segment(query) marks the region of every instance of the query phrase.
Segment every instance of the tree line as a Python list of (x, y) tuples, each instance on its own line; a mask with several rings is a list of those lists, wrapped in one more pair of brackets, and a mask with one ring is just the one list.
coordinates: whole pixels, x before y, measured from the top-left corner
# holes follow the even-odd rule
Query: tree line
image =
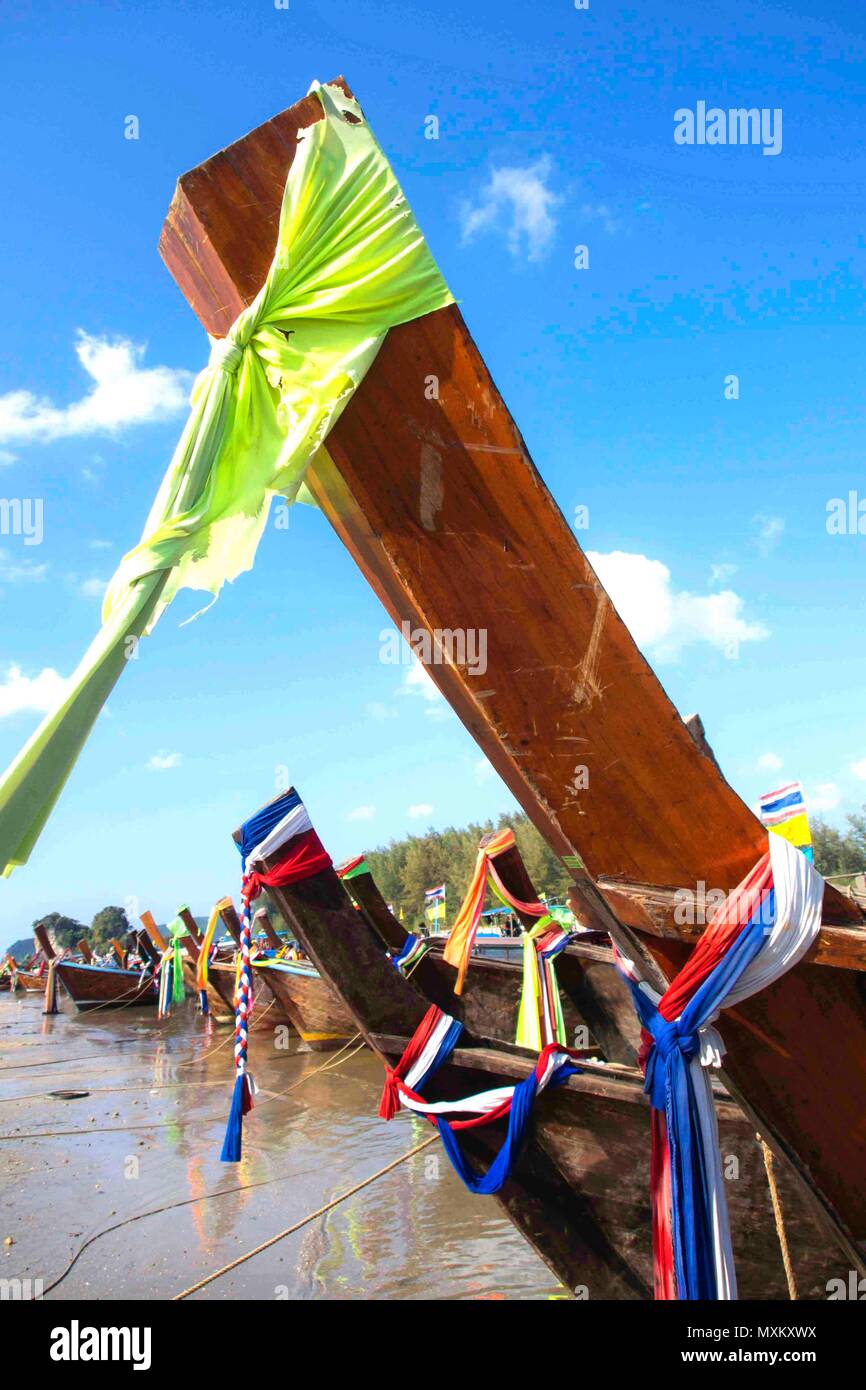
[[(518, 847), (537, 892), (562, 901), (572, 880), (557, 857), (525, 815), (514, 813), (481, 823), (472, 823), (463, 828), (450, 827), (440, 832), (433, 831), (392, 841), (386, 846), (365, 851), (365, 857), (379, 889), (409, 929), (415, 929), (424, 919), (424, 895), (426, 890), (446, 884), (446, 910), (444, 920), (451, 924), (469, 885), (477, 856), (479, 842), (484, 835), (508, 826), (513, 829)], [(499, 902), (488, 892), (486, 906), (498, 906)]]
[[(525, 815), (512, 813), (493, 820), (417, 835), (411, 835), (365, 852), (365, 857), (380, 890), (410, 930), (424, 920), (424, 892), (443, 883), (447, 886), (445, 921), (451, 924), (471, 879), (480, 840), (486, 834), (510, 826), (536, 890), (555, 900), (564, 901), (572, 879), (557, 857)], [(815, 865), (824, 876), (854, 875), (866, 869), (866, 806), (862, 812), (848, 815), (846, 829), (838, 829), (815, 817), (811, 823)], [(122, 940), (132, 928), (124, 908), (107, 905), (96, 914), (89, 926), (56, 911), (37, 919), (34, 926), (44, 922), (59, 946), (73, 949), (84, 936), (97, 953), (109, 948), (113, 937)], [(30, 955), (33, 949), (32, 936), (13, 943), (10, 951), (18, 960)], [(499, 905), (488, 891), (486, 907)]]

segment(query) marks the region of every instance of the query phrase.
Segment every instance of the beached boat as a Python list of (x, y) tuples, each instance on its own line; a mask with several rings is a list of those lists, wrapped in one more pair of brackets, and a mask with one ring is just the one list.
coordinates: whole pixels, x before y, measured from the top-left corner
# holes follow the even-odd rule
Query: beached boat
[[(34, 935), (47, 960), (54, 963), (55, 977), (80, 1011), (101, 1007), (120, 1007), (156, 1004), (157, 992), (152, 973), (76, 962), (57, 957), (46, 928), (41, 924), (34, 928)], [(44, 990), (47, 982), (43, 979), (40, 986)]]
[(15, 988), (27, 993), (42, 993), (45, 988), (45, 976), (33, 971), (23, 970), (17, 970), (15, 978)]
[[(399, 629), (409, 636), (434, 680), (531, 819), (573, 874), (576, 910), (585, 924), (611, 931), (635, 958), (647, 953), (669, 978), (681, 968), (701, 927), (679, 920), (677, 893), (734, 889), (767, 850), (766, 832), (680, 717), (619, 616), (541, 479), (455, 304), (391, 329), (359, 390), (339, 417), (306, 477), (310, 490)], [(866, 1241), (866, 1007), (860, 974), (866, 966), (866, 932), (860, 907), (828, 886), (824, 900), (824, 927), (807, 958), (771, 988), (746, 1000), (725, 1017), (725, 1078), (779, 1152), (792, 1154), (844, 1235)], [(322, 104), (310, 95), (180, 179), (159, 244), (165, 261), (210, 334), (224, 335), (264, 282), (272, 255), (283, 187), (300, 131), (322, 119)], [(485, 635), (484, 659), (438, 658), (434, 635)], [(415, 471), (405, 465), (420, 450), (432, 486), (419, 488)]]
[[(637, 1069), (586, 1060), (580, 1073), (538, 1099), (533, 1123), (511, 1176), (497, 1196), (505, 1212), (567, 1288), (592, 1298), (643, 1299), (652, 1297), (653, 1283), (649, 1201), (648, 1104)], [(418, 986), (420, 970), (407, 980), (394, 968), (377, 933), (351, 903), (337, 874), (329, 867), (297, 882), (267, 889), (285, 921), (344, 1002), (360, 1030), (389, 1067), (396, 1064), (431, 1003)], [(720, 1095), (717, 1106), (723, 1149), (737, 1175), (727, 1192), (741, 1297), (779, 1300), (789, 1295), (761, 1154), (752, 1123), (732, 1101)], [(778, 1164), (777, 1179), (789, 1251), (800, 1298), (826, 1298), (827, 1280), (845, 1275), (851, 1251), (833, 1239), (837, 1232), (789, 1165)], [(430, 1100), (465, 1096), (525, 1079), (535, 1066), (535, 1058), (522, 1049), (486, 1043), (465, 1030), (458, 1046), (429, 1089)], [(464, 1130), (463, 1148), (478, 1167), (485, 1167), (502, 1139), (501, 1131)], [(278, 867), (277, 855), (255, 866), (265, 873)]]
[[(347, 1010), (310, 962), (289, 960), (258, 953), (253, 960), (255, 984), (262, 992), (252, 1014), (251, 1033), (271, 1033), (277, 1026), (288, 1026), (312, 1051), (331, 1051), (345, 1044), (357, 1031)], [(236, 968), (234, 963), (217, 963), (208, 968), (216, 987), (225, 1001), (234, 1006)], [(240, 942), (240, 923), (234, 907), (221, 910), (223, 923), (235, 941)], [(266, 912), (255, 917), (270, 945), (276, 949), (274, 937), (282, 950), (283, 943), (273, 931)]]
[[(556, 969), (568, 1039), (575, 1038), (575, 1030), (584, 1024), (603, 1055), (609, 1061), (634, 1064), (639, 1044), (639, 1030), (630, 994), (614, 969), (612, 948), (606, 934), (589, 932), (558, 955)], [(434, 937), (428, 939), (429, 952), (412, 969), (420, 988), (430, 1000), (465, 1022), (476, 1037), (510, 1044), (515, 1038), (523, 972), (522, 963), (485, 956), (473, 957), (462, 995), (454, 995), (456, 969), (443, 959), (444, 942)], [(353, 860), (345, 887), (387, 950), (398, 956), (405, 947), (408, 934), (389, 909), (365, 861)], [(513, 897), (528, 903), (537, 896), (517, 845), (511, 845), (494, 856), (497, 872)], [(524, 929), (531, 929), (535, 919), (518, 911)], [(342, 879), (349, 865), (342, 865), (336, 870)], [(485, 845), (493, 838), (487, 835), (480, 844)]]

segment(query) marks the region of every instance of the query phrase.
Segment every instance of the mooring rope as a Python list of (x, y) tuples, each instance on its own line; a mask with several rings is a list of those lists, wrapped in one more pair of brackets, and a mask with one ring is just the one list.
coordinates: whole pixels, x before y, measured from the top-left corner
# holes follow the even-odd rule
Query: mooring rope
[(179, 1200), (123, 1219), (87, 1238), (72, 1257), (64, 1270), (55, 1280), (42, 1290), (42, 1297), (53, 1290), (65, 1279), (86, 1249), (104, 1236), (125, 1226), (171, 1210), (228, 1195), (289, 1180), (297, 1176), (294, 1172), (274, 1178), (251, 1182), (194, 1197)]
[(385, 1166), (274, 1236), (174, 1296), (173, 1301), (181, 1301), (289, 1236), (359, 1192), (439, 1140), (440, 1136), (436, 1133)]
[(773, 1154), (761, 1135), (756, 1135), (761, 1148), (769, 1187), (777, 1234), (788, 1288), (789, 1298), (792, 1302), (798, 1300), (798, 1292), (785, 1229), (783, 1213), (775, 1175)]

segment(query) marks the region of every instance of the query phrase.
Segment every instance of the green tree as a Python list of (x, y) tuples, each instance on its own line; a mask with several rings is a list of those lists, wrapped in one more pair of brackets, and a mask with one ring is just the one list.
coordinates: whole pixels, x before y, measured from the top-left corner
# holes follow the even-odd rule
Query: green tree
[[(571, 880), (569, 874), (524, 814), (501, 815), (496, 822), (473, 823), (462, 828), (448, 827), (441, 832), (430, 831), (366, 851), (365, 856), (374, 877), (386, 900), (394, 906), (407, 927), (414, 930), (423, 918), (425, 891), (443, 882), (446, 886), (448, 925), (452, 922), (471, 880), (480, 841), (485, 834), (509, 826), (514, 830), (517, 843), (536, 891), (562, 898)], [(498, 900), (488, 893), (484, 906), (498, 906)]]
[(74, 947), (81, 938), (87, 934), (87, 929), (78, 921), (70, 917), (55, 911), (38, 918), (33, 924), (34, 928), (41, 924), (46, 927), (52, 940), (61, 948)]
[(811, 824), (815, 865), (822, 874), (829, 876), (852, 874), (866, 870), (866, 814), (856, 813), (848, 815), (848, 830), (841, 830), (827, 824), (819, 818), (814, 819)]
[(94, 916), (90, 930), (90, 939), (92, 947), (100, 952), (110, 945), (113, 938), (122, 941), (130, 931), (131, 927), (124, 909), (116, 906), (106, 906)]

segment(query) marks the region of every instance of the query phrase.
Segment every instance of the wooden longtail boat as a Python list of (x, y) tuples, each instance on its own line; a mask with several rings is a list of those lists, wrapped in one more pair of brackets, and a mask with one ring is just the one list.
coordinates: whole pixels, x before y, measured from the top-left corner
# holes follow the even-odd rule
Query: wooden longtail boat
[[(316, 500), (399, 628), (414, 635), (485, 633), (485, 669), (455, 657), (426, 663), (430, 675), (531, 819), (572, 872), (582, 921), (619, 934), (633, 952), (647, 951), (670, 976), (682, 966), (695, 933), (677, 921), (675, 890), (733, 889), (766, 850), (766, 832), (692, 736), (618, 615), (541, 478), (455, 304), (391, 330), (367, 375), (335, 425), (306, 478)], [(860, 973), (866, 966), (865, 918), (856, 904), (827, 886), (823, 930), (807, 958), (772, 987), (725, 1015), (725, 1084), (741, 1098), (776, 1151), (792, 1157), (834, 1217), (841, 1235), (866, 1241), (866, 1006)], [(263, 284), (273, 254), (282, 193), (299, 132), (322, 117), (320, 102), (310, 95), (180, 178), (160, 239), (161, 255), (208, 332), (222, 336)]]
[(26, 993), (43, 993), (46, 985), (46, 974), (31, 970), (17, 969), (15, 973), (16, 987)]
[[(649, 1112), (641, 1074), (634, 1068), (587, 1061), (581, 1074), (539, 1097), (528, 1137), (512, 1175), (497, 1197), (504, 1211), (568, 1289), (586, 1290), (590, 1298), (648, 1299), (653, 1292), (649, 1191)], [(419, 970), (407, 980), (392, 966), (366, 916), (355, 909), (334, 870), (327, 869), (297, 883), (268, 890), (285, 921), (344, 1002), (371, 1047), (392, 1066), (415, 1031), (430, 1002), (418, 986)], [(780, 1299), (789, 1296), (754, 1126), (732, 1101), (720, 1098), (718, 1109), (723, 1151), (738, 1177), (726, 1185), (741, 1298)], [(828, 1238), (828, 1219), (789, 1165), (779, 1165), (778, 1180), (786, 1231), (800, 1297), (825, 1298), (828, 1279), (843, 1276), (849, 1267), (849, 1252)], [(430, 1099), (453, 1098), (521, 1080), (534, 1068), (535, 1058), (523, 1049), (486, 1044), (466, 1030), (458, 1048), (426, 1089)], [(504, 1131), (499, 1127), (463, 1132), (464, 1147), (477, 1166), (486, 1166)], [(277, 859), (254, 867), (274, 869)]]
[[(312, 1051), (331, 1051), (343, 1045), (357, 1032), (350, 1015), (338, 998), (311, 963), (256, 957), (253, 962), (255, 985), (264, 987), (265, 999), (253, 1008), (251, 1033), (272, 1033), (276, 1027), (288, 1025)], [(234, 1001), (235, 965), (217, 962), (209, 967), (215, 986), (225, 1000)], [(221, 910), (222, 921), (237, 943), (240, 938), (240, 924), (234, 907)]]
[[(589, 932), (587, 940), (574, 943), (558, 956), (556, 969), (568, 1039), (574, 1039), (575, 1029), (584, 1023), (607, 1061), (635, 1064), (640, 1032), (630, 994), (615, 970), (608, 936)], [(522, 979), (522, 963), (482, 957), (473, 958), (461, 997), (453, 994), (457, 970), (443, 959), (441, 942), (433, 940), (429, 953), (413, 968), (413, 977), (424, 994), (451, 1015), (460, 1018), (478, 1039), (509, 1043), (515, 1038)], [(345, 885), (371, 927), (388, 950), (398, 954), (408, 938), (404, 927), (391, 913), (368, 868), (355, 874)], [(537, 895), (516, 844), (495, 857), (497, 872), (511, 895), (523, 902), (533, 901)], [(518, 912), (524, 929), (531, 929), (535, 919)]]
[[(152, 974), (142, 977), (141, 971), (91, 965), (58, 959), (45, 927), (41, 924), (34, 928), (34, 934), (47, 960), (55, 960), (56, 977), (79, 1011), (100, 1007), (115, 1007), (156, 1004), (157, 993)], [(45, 979), (40, 987), (45, 988)]]
[[(185, 985), (189, 993), (197, 997), (198, 993), (196, 971), (199, 949), (191, 935), (184, 941), (182, 960)], [(229, 1011), (220, 995), (214, 987), (213, 982), (209, 980), (206, 991), (209, 1015), (216, 1024), (227, 1024), (234, 1021), (234, 1013)], [(145, 932), (153, 948), (161, 955), (167, 948), (168, 943), (160, 931), (150, 911), (145, 911), (140, 918)]]

